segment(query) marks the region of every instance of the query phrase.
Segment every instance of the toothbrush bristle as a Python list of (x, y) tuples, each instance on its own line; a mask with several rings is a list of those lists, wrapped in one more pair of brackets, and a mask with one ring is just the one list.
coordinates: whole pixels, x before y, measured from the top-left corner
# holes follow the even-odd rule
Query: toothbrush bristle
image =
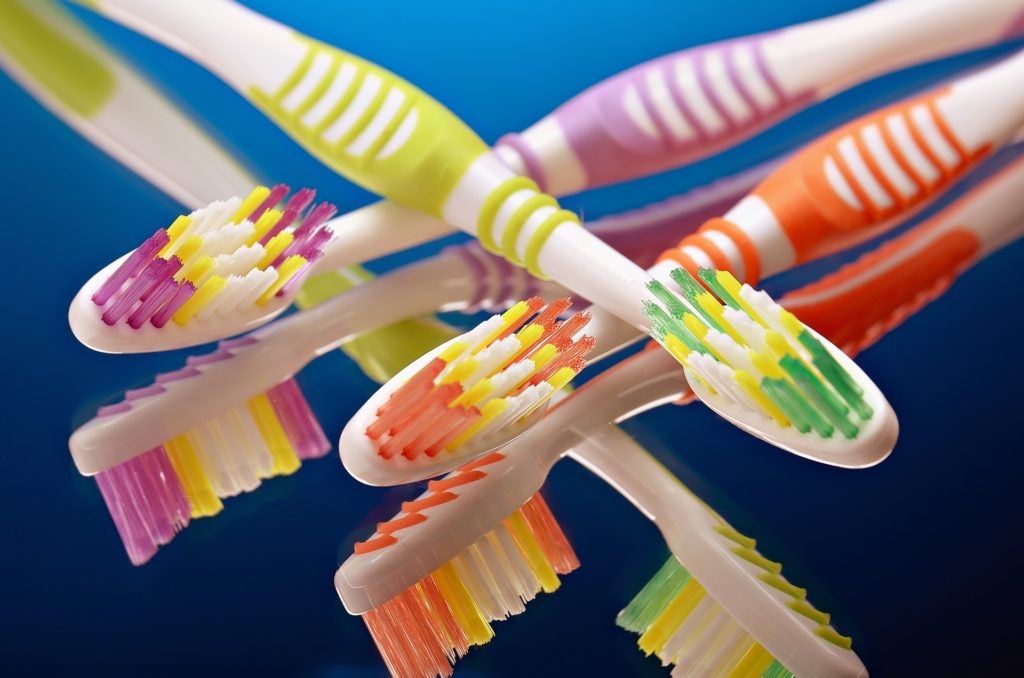
[(794, 427), (798, 432), (829, 439), (837, 435), (854, 440), (874, 413), (864, 398), (864, 388), (808, 329), (767, 295), (737, 281), (728, 272), (700, 269), (700, 282), (682, 267), (669, 274), (683, 292), (679, 297), (657, 281), (648, 286), (660, 303), (645, 302), (645, 310), (657, 340), (678, 359), (706, 390), (754, 412), (758, 412), (782, 428)]
[[(94, 476), (132, 564), (144, 564), (194, 518), (213, 516), (222, 509), (221, 499), (257, 489), (262, 479), (293, 473), (304, 460), (324, 456), (331, 446), (294, 379), (289, 379), (145, 453)], [(223, 342), (215, 353), (190, 358), (184, 368), (157, 376), (153, 385), (127, 392), (122, 402), (99, 409), (98, 418), (128, 412), (137, 401), (155, 397), (175, 387), (176, 383), (201, 374), (203, 366), (232, 358), (233, 352), (256, 340), (239, 339)]]
[(515, 305), (502, 315), (494, 316), (463, 336), (397, 389), (377, 412), (377, 417), (365, 432), (377, 444), (379, 455), (388, 460), (400, 456), (412, 461), (424, 456), (433, 457), (445, 450), (454, 450), (472, 438), (494, 432), (519, 420), (539, 407), (583, 368), (585, 357), (594, 346), (595, 339), (585, 336), (574, 338), (589, 320), (589, 314), (580, 313), (564, 321), (557, 319), (572, 303), (567, 299), (561, 299), (544, 308), (542, 300), (535, 298)]
[[(792, 674), (745, 629), (742, 623), (725, 610), (673, 555), (618, 616), (615, 623), (628, 631), (639, 634), (638, 645), (645, 654), (658, 656), (664, 665), (675, 664), (674, 674), (747, 676), (765, 678), (792, 678)], [(781, 574), (781, 565), (769, 560), (755, 550), (755, 541), (740, 534), (724, 522), (715, 528), (727, 550), (741, 560), (751, 576), (746, 580), (761, 589), (761, 593), (783, 601), (787, 614), (799, 620), (801, 626), (816, 637), (815, 642), (826, 642), (848, 651), (852, 644), (850, 639), (837, 633), (829, 624), (830, 616), (814, 608), (806, 599), (806, 591), (789, 583)]]
[(290, 289), (322, 252), (333, 233), (325, 223), (337, 210), (326, 202), (308, 209), (316, 193), (306, 188), (295, 194), (282, 209), (276, 209), (291, 189), (281, 184), (272, 189), (257, 187), (246, 199), (236, 198), (214, 203), (176, 220), (170, 227), (158, 231), (125, 259), (91, 297), (104, 323), (111, 326), (122, 324), (137, 330), (148, 324), (160, 329), (172, 321), (180, 325), (248, 309)]
[[(454, 662), (466, 654), (470, 646), (485, 644), (495, 635), (491, 623), (524, 612), (526, 604), (541, 591), (552, 592), (560, 585), (558, 575), (565, 575), (580, 567), (575, 554), (541, 494), (537, 493), (528, 502), (454, 558), (414, 585), (362, 616), (391, 674), (397, 678), (421, 678), (452, 675)], [(428, 519), (406, 504), (412, 512), (379, 526), (379, 530), (391, 530), (392, 522), (406, 528), (410, 515)], [(472, 473), (473, 469), (462, 468), (461, 473)]]

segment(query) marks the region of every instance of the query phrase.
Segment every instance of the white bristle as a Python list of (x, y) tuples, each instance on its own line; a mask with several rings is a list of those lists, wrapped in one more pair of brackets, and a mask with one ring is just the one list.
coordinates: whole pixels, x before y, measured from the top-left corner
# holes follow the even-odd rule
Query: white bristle
[(479, 365), (467, 379), (462, 382), (467, 389), (481, 379), (487, 377), (515, 355), (522, 348), (518, 339), (513, 335), (493, 343), (476, 355)]
[(490, 395), (491, 398), (496, 398), (505, 397), (509, 391), (526, 379), (535, 370), (535, 363), (530, 359), (524, 359), (513, 364), (491, 379), (493, 389)]
[(491, 590), (501, 608), (505, 611), (507, 616), (519, 614), (525, 611), (525, 606), (510, 582), (506, 573), (509, 569), (490, 537), (484, 537), (476, 542), (470, 549), (471, 554), (478, 563), (481, 569), (490, 573)]

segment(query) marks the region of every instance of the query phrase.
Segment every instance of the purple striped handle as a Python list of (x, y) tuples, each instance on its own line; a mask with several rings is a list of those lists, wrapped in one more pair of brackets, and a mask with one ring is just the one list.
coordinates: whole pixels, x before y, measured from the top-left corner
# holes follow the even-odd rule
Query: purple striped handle
[[(587, 188), (633, 179), (692, 162), (747, 139), (764, 128), (806, 106), (814, 97), (813, 92), (786, 93), (775, 79), (764, 59), (763, 44), (771, 32), (685, 50), (649, 61), (602, 82), (571, 99), (552, 114), (587, 175)], [(499, 142), (519, 154), (532, 177), (543, 185), (544, 149), (533, 148), (522, 135), (508, 135)]]

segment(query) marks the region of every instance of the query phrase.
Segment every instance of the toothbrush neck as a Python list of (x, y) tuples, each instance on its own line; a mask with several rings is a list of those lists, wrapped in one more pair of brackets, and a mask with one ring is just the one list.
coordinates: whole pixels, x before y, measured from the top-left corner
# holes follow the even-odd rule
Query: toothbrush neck
[(998, 41), (1008, 30), (1016, 15), (1020, 14), (1019, 5), (1003, 0), (982, 3), (964, 2), (960, 0), (889, 0), (841, 15), (807, 23), (784, 30), (764, 43), (766, 63), (783, 88), (790, 92), (814, 90), (823, 98), (868, 78), (917, 63)]

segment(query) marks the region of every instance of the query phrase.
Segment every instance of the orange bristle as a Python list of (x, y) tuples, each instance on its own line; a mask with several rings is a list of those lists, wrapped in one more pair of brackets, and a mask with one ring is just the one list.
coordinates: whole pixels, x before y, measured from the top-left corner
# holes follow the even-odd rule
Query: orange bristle
[(519, 320), (512, 324), (496, 337), (494, 341), (498, 341), (507, 337), (514, 333), (527, 324), (527, 321), (543, 307), (544, 303), (542, 299), (538, 297), (532, 297), (525, 302), (528, 307), (528, 311), (521, 316)]
[[(454, 661), (466, 654), (470, 646), (486, 643), (493, 634), (490, 623), (523, 611), (523, 603), (531, 600), (542, 588), (536, 571), (531, 568), (528, 556), (510, 524), (512, 518), (521, 518), (525, 524), (527, 541), (534, 540), (542, 556), (557, 574), (564, 575), (576, 569), (580, 563), (543, 498), (537, 493), (510, 517), (479, 538), (475, 544), (457, 555), (445, 565), (401, 593), (362, 616), (390, 672), (398, 678), (423, 678), (452, 675)], [(481, 479), (484, 473), (467, 465), (452, 480), (462, 475), (471, 476), (462, 483)], [(473, 463), (482, 467), (505, 457), (493, 455)]]
[(564, 322), (559, 325), (546, 341), (546, 343), (551, 343), (557, 346), (559, 342), (566, 338), (571, 338), (576, 335), (579, 331), (589, 323), (592, 315), (588, 312), (582, 312), (576, 314)]
[[(578, 374), (585, 364), (583, 357), (593, 349), (597, 340), (589, 336), (584, 336), (566, 349), (559, 352), (559, 355), (540, 371), (528, 382), (535, 385), (550, 378), (560, 369), (567, 366), (572, 367), (574, 372)], [(579, 365), (579, 369), (575, 369), (574, 365)]]
[(540, 313), (534, 318), (531, 322), (548, 328), (557, 321), (558, 317), (568, 309), (572, 304), (572, 299), (567, 297), (553, 301)]

